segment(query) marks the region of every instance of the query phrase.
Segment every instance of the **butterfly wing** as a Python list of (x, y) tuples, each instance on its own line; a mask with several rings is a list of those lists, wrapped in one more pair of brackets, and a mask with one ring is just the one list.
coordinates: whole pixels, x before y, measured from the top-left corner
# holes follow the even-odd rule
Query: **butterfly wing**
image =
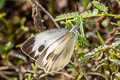
[(47, 50), (46, 48), (46, 50), (41, 57), (40, 55), (36, 61), (36, 65), (39, 67), (44, 69), (46, 73), (47, 72), (53, 72), (57, 71), (61, 69), (66, 65), (67, 65), (71, 58), (74, 48), (75, 41), (76, 39), (73, 33), (70, 33), (66, 35), (65, 34), (64, 38), (62, 38), (53, 43)]
[(31, 37), (23, 43), (22, 47), (21, 48), (21, 49), (23, 52), (34, 60), (35, 60), (39, 57), (37, 56), (41, 56), (44, 57), (42, 56), (46, 54), (43, 54), (49, 46), (55, 42), (55, 41), (59, 39), (63, 36), (69, 33), (69, 30), (67, 30), (63, 28), (58, 28), (60, 29), (55, 29), (47, 30), (38, 34), (34, 35), (36, 36)]

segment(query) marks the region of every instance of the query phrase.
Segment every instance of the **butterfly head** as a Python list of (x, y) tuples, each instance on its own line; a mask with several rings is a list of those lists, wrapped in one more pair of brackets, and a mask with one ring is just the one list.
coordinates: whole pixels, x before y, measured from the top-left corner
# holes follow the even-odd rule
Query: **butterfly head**
[(78, 28), (80, 28), (76, 25), (74, 26), (73, 27), (70, 31), (71, 33), (72, 31), (77, 39), (79, 34)]

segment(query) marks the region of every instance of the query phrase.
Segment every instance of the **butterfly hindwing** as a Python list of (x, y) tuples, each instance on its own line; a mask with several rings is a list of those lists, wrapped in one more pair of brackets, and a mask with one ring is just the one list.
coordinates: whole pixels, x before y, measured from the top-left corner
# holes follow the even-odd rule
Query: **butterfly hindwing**
[(36, 65), (39, 67), (44, 69), (46, 73), (47, 72), (52, 72), (60, 70), (62, 68), (69, 62), (73, 52), (74, 48), (75, 41), (76, 39), (73, 33), (68, 33), (68, 34), (63, 37), (65, 38), (62, 38), (56, 41), (49, 47), (48, 46), (48, 50), (47, 48), (44, 53), (46, 53), (45, 55), (41, 56), (40, 55), (36, 61)]
[(53, 29), (45, 31), (35, 35), (35, 36), (32, 37), (25, 41), (22, 46), (21, 49), (24, 53), (30, 57), (35, 60), (40, 56), (45, 56), (45, 54), (44, 54), (49, 46), (53, 44), (55, 41), (59, 39), (63, 36), (69, 33), (69, 30), (63, 29), (65, 28), (61, 28), (59, 29)]

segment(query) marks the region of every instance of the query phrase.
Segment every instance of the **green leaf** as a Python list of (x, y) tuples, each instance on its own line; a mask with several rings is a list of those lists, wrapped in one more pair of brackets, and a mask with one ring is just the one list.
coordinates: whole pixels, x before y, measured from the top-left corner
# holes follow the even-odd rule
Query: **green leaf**
[(70, 22), (66, 24), (65, 27), (67, 29), (71, 29), (73, 26), (72, 22)]
[(0, 0), (0, 9), (2, 9), (4, 7), (6, 0)]
[(114, 25), (110, 25), (108, 28), (108, 31), (110, 32), (116, 27)]
[(104, 41), (102, 37), (98, 31), (97, 33), (98, 37), (102, 45), (104, 45)]
[(29, 75), (27, 79), (28, 80), (32, 80), (31, 75)]
[(25, 16), (24, 18), (22, 18), (20, 22), (22, 26), (23, 25), (24, 25), (26, 20)]
[(71, 13), (63, 14), (56, 17), (55, 20), (55, 21), (59, 21), (67, 19), (75, 18), (75, 17), (79, 16), (79, 13), (77, 12), (73, 12)]
[(18, 60), (17, 62), (17, 66), (21, 66), (23, 63), (23, 61), (22, 60)]
[(105, 20), (103, 20), (101, 24), (103, 25), (101, 26), (107, 27), (109, 22), (108, 21), (106, 18)]
[(120, 26), (120, 19), (118, 22), (117, 20), (117, 25)]
[(120, 45), (119, 43), (118, 48), (120, 51)]
[(116, 54), (114, 50), (112, 49), (110, 49), (109, 52), (109, 54), (114, 55)]
[(25, 31), (28, 31), (29, 29), (27, 26), (21, 25), (21, 29)]
[(90, 17), (95, 16), (98, 14), (98, 9), (93, 9), (93, 11), (89, 10), (82, 13), (81, 14), (82, 17), (88, 17), (86, 16)]
[(80, 3), (85, 7), (87, 7), (90, 2), (90, 0), (81, 0)]
[(24, 25), (27, 19), (25, 17), (23, 18), (22, 18), (20, 22), (21, 26), (21, 29), (25, 31), (28, 31), (30, 29), (28, 27)]
[(104, 4), (97, 2), (99, 1), (94, 1), (92, 2), (95, 7), (101, 11), (106, 12), (108, 12), (108, 6), (107, 8)]
[(37, 67), (33, 64), (31, 64), (33, 70), (36, 71), (37, 69)]
[(7, 13), (2, 12), (4, 13), (0, 13), (0, 18), (1, 18), (7, 15), (5, 14)]
[(13, 48), (14, 46), (14, 44), (10, 43), (9, 43), (5, 45), (4, 50), (7, 51)]
[(80, 15), (80, 17), (76, 18), (75, 23), (76, 21), (76, 23), (80, 28), (81, 37), (82, 35), (84, 38), (84, 34), (83, 23), (83, 19)]
[(84, 37), (79, 35), (78, 38), (77, 42), (76, 40), (76, 45), (83, 47), (88, 47), (89, 46), (89, 42), (88, 41), (85, 37), (84, 35)]

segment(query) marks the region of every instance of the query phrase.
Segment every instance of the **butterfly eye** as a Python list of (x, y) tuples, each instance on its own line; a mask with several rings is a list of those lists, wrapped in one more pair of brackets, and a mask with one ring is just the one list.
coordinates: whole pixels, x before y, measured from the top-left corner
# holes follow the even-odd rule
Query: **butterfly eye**
[(43, 45), (41, 45), (38, 49), (39, 53), (40, 52), (46, 47)]

